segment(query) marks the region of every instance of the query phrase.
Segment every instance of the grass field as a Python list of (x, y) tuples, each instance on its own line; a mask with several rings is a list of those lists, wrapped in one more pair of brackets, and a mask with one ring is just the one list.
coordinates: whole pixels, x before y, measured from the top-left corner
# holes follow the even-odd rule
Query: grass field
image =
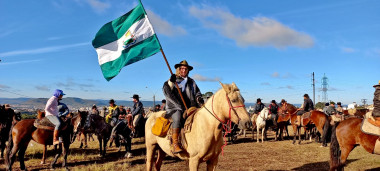
[[(251, 140), (251, 134), (247, 134), (248, 138), (239, 137), (236, 144), (229, 144), (224, 150), (224, 156), (219, 156), (218, 170), (299, 170), (316, 171), (329, 169), (329, 148), (324, 148), (315, 142), (303, 141), (301, 145), (293, 145), (290, 140), (280, 141), (275, 142), (273, 139), (263, 143), (256, 143)], [(100, 170), (145, 170), (145, 145), (142, 140), (136, 139), (133, 141), (132, 148), (134, 157), (130, 159), (123, 158), (125, 153), (124, 147), (121, 152), (118, 152), (118, 148), (114, 147), (108, 149), (106, 158), (100, 158), (98, 154), (98, 141), (89, 141), (89, 147), (85, 149), (79, 149), (79, 141), (73, 142), (68, 159), (68, 168), (75, 171)], [(348, 159), (346, 170), (380, 170), (380, 156), (374, 155), (367, 152), (360, 146), (353, 150)], [(41, 165), (42, 151), (43, 146), (32, 141), (29, 145), (26, 155), (26, 165), (28, 170), (50, 170), (49, 164), (53, 159), (53, 154), (52, 147), (48, 148), (48, 153), (47, 164)], [(188, 170), (188, 163), (189, 162), (167, 157), (163, 163), (162, 170)], [(1, 171), (5, 168), (3, 159), (0, 159)], [(19, 164), (17, 160), (13, 167), (15, 170), (19, 170)], [(201, 163), (200, 170), (206, 170), (205, 163)], [(54, 170), (65, 170), (67, 169), (58, 167)], [(61, 157), (58, 161), (59, 166), (62, 161)], [(273, 138), (269, 131), (269, 138)]]

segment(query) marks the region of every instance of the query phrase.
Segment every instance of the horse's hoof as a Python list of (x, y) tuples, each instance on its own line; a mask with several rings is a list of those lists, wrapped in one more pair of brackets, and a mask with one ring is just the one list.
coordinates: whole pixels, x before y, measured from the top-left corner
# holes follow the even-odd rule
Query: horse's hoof
[(43, 161), (41, 161), (40, 164), (47, 164)]
[(84, 148), (87, 148), (87, 145), (85, 145)]

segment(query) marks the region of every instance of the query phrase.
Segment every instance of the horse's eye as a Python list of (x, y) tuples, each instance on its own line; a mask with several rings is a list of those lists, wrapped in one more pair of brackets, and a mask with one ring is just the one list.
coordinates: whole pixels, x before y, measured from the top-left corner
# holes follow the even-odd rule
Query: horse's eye
[(238, 101), (235, 99), (231, 101), (234, 103), (236, 103)]

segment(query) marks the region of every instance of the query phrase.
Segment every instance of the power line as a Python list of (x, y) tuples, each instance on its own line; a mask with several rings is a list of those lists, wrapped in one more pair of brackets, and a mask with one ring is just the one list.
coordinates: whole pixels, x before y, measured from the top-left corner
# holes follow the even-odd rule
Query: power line
[(32, 98), (32, 97), (24, 95), (17, 93), (7, 90), (0, 88), (0, 92), (1, 91), (7, 92), (12, 94), (17, 95), (28, 98)]

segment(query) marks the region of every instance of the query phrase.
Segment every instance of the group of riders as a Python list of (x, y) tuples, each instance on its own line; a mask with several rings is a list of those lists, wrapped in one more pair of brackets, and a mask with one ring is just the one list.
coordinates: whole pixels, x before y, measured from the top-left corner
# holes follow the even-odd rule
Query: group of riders
[[(176, 70), (175, 74), (171, 75), (170, 79), (165, 82), (164, 81), (163, 90), (166, 100), (162, 100), (162, 106), (156, 105), (153, 111), (166, 111), (165, 118), (167, 119), (171, 118), (172, 120), (171, 128), (172, 136), (172, 145), (173, 153), (180, 153), (183, 149), (180, 143), (179, 138), (180, 130), (183, 126), (185, 119), (183, 116), (184, 111), (191, 107), (201, 107), (205, 104), (199, 88), (194, 80), (189, 77), (189, 72), (194, 68), (188, 64), (186, 60), (184, 60), (174, 66)], [(132, 96), (134, 104), (132, 108), (125, 109), (124, 106), (118, 106), (113, 99), (110, 100), (107, 114), (103, 112), (105, 121), (113, 127), (111, 137), (114, 138), (117, 125), (123, 122), (128, 122), (127, 125), (131, 128), (137, 127), (140, 122), (145, 116), (143, 105), (139, 99), (141, 98), (136, 94)], [(53, 140), (53, 144), (60, 144), (59, 132), (62, 124), (61, 116), (65, 116), (69, 113), (69, 109), (65, 104), (61, 102), (63, 96), (65, 95), (62, 90), (57, 89), (51, 98), (47, 101), (45, 109), (47, 119), (55, 125)], [(326, 104), (324, 111), (325, 115), (332, 116), (333, 121), (340, 121), (342, 118), (343, 110), (340, 102), (337, 102), (338, 107), (335, 109), (334, 103)], [(314, 105), (308, 94), (304, 94), (304, 104), (296, 111), (297, 117), (296, 124), (300, 125), (301, 121), (301, 116), (305, 113), (314, 110)], [(272, 100), (268, 108), (272, 118), (273, 123), (276, 127), (279, 114), (279, 106), (274, 99)], [(261, 101), (260, 97), (254, 107), (254, 116), (258, 116), (265, 106)], [(88, 115), (99, 115), (100, 113), (95, 105), (94, 105)], [(282, 99), (280, 105), (287, 105), (286, 100)]]
[[(171, 75), (170, 79), (163, 84), (163, 92), (167, 100), (162, 100), (162, 105), (156, 105), (153, 111), (155, 112), (162, 111), (166, 111), (165, 119), (172, 118), (173, 121), (171, 125), (173, 144), (172, 142), (173, 149), (173, 153), (178, 153), (183, 151), (182, 147), (179, 141), (179, 136), (180, 130), (183, 125), (185, 118), (181, 117), (187, 108), (194, 107), (201, 107), (204, 103), (202, 95), (195, 81), (188, 76), (193, 67), (188, 64), (186, 59), (175, 65), (176, 73)], [(141, 121), (146, 117), (143, 105), (138, 94), (136, 94), (132, 97), (134, 104), (132, 108), (125, 109), (122, 105), (118, 106), (113, 99), (110, 100), (107, 115), (104, 109), (100, 112), (94, 104), (87, 118), (86, 124), (89, 124), (90, 115), (103, 115), (106, 123), (110, 124), (113, 128), (111, 134), (111, 141), (115, 136), (116, 129), (121, 122), (123, 122), (132, 129), (139, 126), (142, 122)], [(56, 145), (61, 143), (59, 133), (62, 126), (62, 121), (61, 117), (65, 117), (69, 112), (68, 106), (61, 102), (63, 96), (65, 95), (62, 90), (56, 89), (54, 92), (52, 97), (47, 101), (45, 109), (46, 117), (51, 123), (55, 125), (53, 137), (53, 144)], [(181, 101), (182, 97), (185, 104)]]

